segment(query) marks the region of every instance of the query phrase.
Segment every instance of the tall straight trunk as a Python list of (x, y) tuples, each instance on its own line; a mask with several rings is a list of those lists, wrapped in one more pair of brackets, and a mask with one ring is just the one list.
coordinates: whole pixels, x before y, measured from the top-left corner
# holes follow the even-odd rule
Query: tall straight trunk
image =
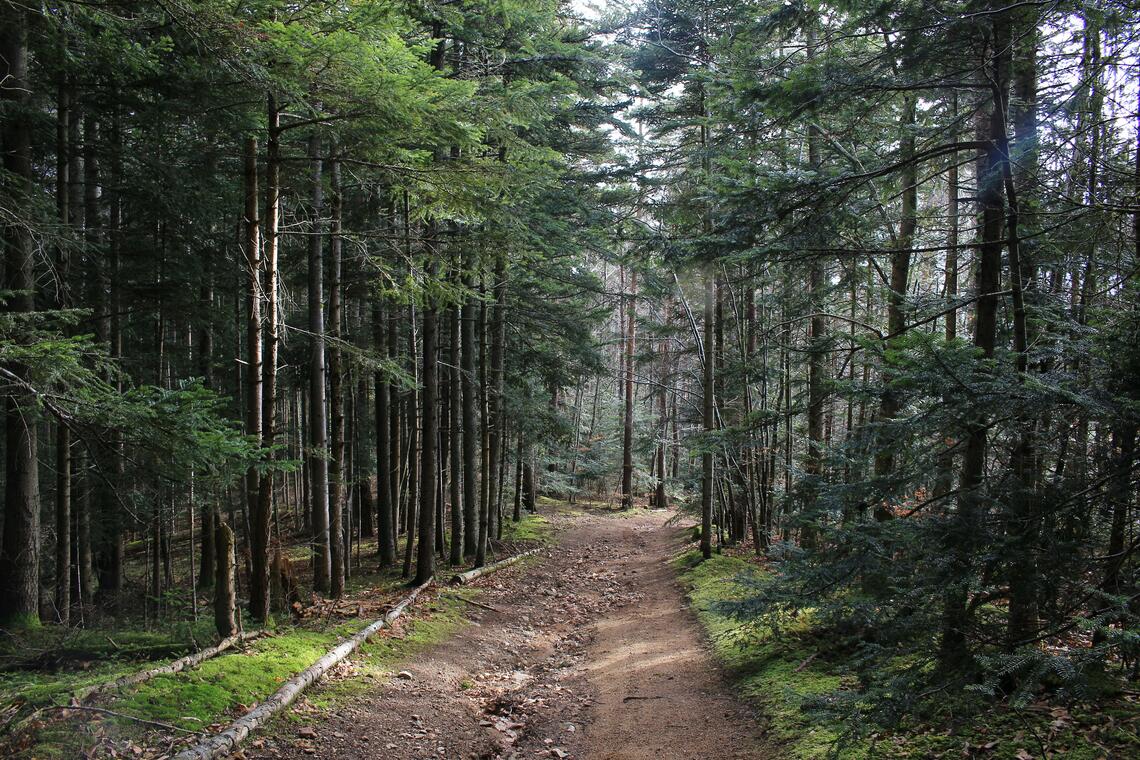
[(520, 431), (516, 446), (516, 466), (513, 501), (513, 522), (521, 522), (521, 507), (523, 486), (524, 452), (524, 440)]
[[(36, 625), (38, 621), (40, 545), (40, 514), (37, 451), (37, 420), (34, 397), (17, 387), (6, 394), (6, 469), (3, 531), (0, 551), (0, 625)], [(5, 83), (0, 89), (0, 99), (5, 105), (6, 116), (0, 123), (0, 142), (3, 146), (3, 167), (8, 175), (4, 184), (5, 195), (23, 207), (31, 201), (33, 177), (31, 153), (31, 128), (26, 111), (30, 94), (27, 70), (27, 17), (24, 7), (5, 2), (0, 8), (0, 79)], [(16, 292), (7, 302), (7, 310), (13, 312), (32, 312), (35, 308), (34, 252), (28, 229), (17, 223), (7, 223), (3, 227), (5, 288)], [(5, 368), (19, 379), (27, 370), (17, 363)]]
[[(1029, 346), (1026, 292), (1036, 290), (1036, 269), (1021, 244), (1021, 228), (1029, 219), (1032, 203), (1021, 205), (1022, 191), (1028, 194), (1036, 178), (1037, 148), (1037, 121), (1036, 110), (1037, 88), (1036, 63), (1038, 36), (1034, 14), (1015, 13), (1011, 22), (1016, 28), (1009, 30), (1014, 47), (1011, 65), (1011, 81), (1015, 97), (1011, 115), (1014, 125), (1014, 148), (1018, 157), (1016, 168), (1010, 159), (1011, 147), (1004, 122), (1000, 148), (1003, 154), (1002, 167), (1007, 207), (1006, 236), (1013, 310), (1013, 344), (1018, 382), (1024, 384), (1028, 371)], [(1013, 539), (1009, 577), (1010, 600), (1006, 648), (1011, 649), (1036, 637), (1038, 625), (1039, 574), (1037, 560), (1041, 516), (1036, 489), (1038, 477), (1036, 432), (1039, 422), (1038, 415), (1026, 414), (1020, 421), (1021, 435), (1011, 458), (1011, 468), (1016, 490), (1008, 501), (1008, 530)], [(1008, 95), (1003, 91), (996, 91), (994, 108), (1009, 108)], [(1095, 185), (1090, 190), (1090, 202), (1095, 202)]]
[[(947, 537), (951, 576), (944, 600), (940, 657), (944, 668), (952, 668), (961, 662), (966, 653), (967, 607), (973, 560), (969, 548), (975, 539), (985, 499), (984, 482), (989, 421), (986, 414), (978, 412), (969, 422), (961, 472), (956, 519)], [(991, 106), (983, 124), (979, 124), (982, 134), (991, 144), (980, 153), (978, 160), (978, 203), (981, 210), (981, 219), (978, 232), (974, 326), (974, 344), (986, 359), (994, 357), (1002, 262), (1003, 183), (1000, 138), (1004, 131), (1004, 109)], [(999, 16), (993, 20), (994, 36), (992, 48), (999, 52), (984, 66), (998, 93), (1005, 92), (1009, 80), (1008, 47), (1009, 39), (1008, 22)]]
[(492, 536), (496, 535), (495, 517), (490, 508), (490, 487), (491, 477), (489, 469), (490, 455), (490, 423), (488, 411), (489, 391), (488, 350), (488, 317), (486, 278), (485, 272), (480, 272), (480, 297), (477, 328), (479, 354), (478, 359), (478, 374), (479, 444), (479, 458), (480, 468), (478, 505), (481, 530), (480, 541), (486, 545)]
[[(423, 315), (422, 344), (422, 385), (421, 416), (422, 438), (420, 472), (420, 503), (418, 519), (418, 538), (416, 572), (413, 584), (418, 586), (431, 579), (435, 571), (435, 529), (437, 486), (437, 409), (438, 385), (437, 370), (438, 310), (433, 296), (429, 296)], [(436, 277), (437, 268), (433, 261), (429, 266), (426, 279), (430, 282)], [(429, 234), (429, 238), (434, 236), (434, 224)]]
[[(214, 251), (211, 251), (205, 263), (199, 295), (199, 301), (204, 311), (195, 348), (199, 374), (206, 388), (215, 389), (216, 384), (213, 369), (214, 334), (213, 329), (214, 299), (213, 268)], [(199, 565), (198, 587), (210, 588), (213, 582), (215, 529), (217, 518), (217, 506), (212, 501), (204, 506), (202, 515), (201, 538), (201, 559)], [(191, 516), (193, 513), (194, 505), (192, 500), (190, 504)]]
[[(669, 427), (668, 404), (670, 371), (669, 338), (661, 338), (658, 345), (660, 364), (659, 386), (657, 395), (658, 417), (656, 457), (656, 484), (653, 502), (653, 506), (659, 509), (668, 509), (668, 500), (666, 488), (667, 477), (666, 468), (666, 450)], [(663, 305), (663, 322), (667, 328), (671, 322), (670, 304), (667, 299)]]
[[(276, 408), (277, 360), (279, 340), (278, 271), (280, 188), (280, 120), (275, 97), (271, 93), (267, 97), (267, 136), (263, 289), (266, 308), (263, 333), (262, 392), (261, 405), (262, 447), (272, 449), (276, 440)], [(260, 622), (266, 621), (270, 613), (270, 550), (274, 492), (274, 477), (271, 469), (264, 469), (259, 476), (257, 505), (251, 519), (251, 553), (250, 609), (253, 620)]]
[(348, 556), (345, 546), (345, 531), (343, 525), (343, 517), (345, 510), (345, 426), (342, 358), (341, 343), (342, 303), (341, 266), (342, 250), (341, 227), (342, 205), (339, 162), (336, 155), (337, 147), (333, 144), (330, 155), (329, 172), (331, 183), (329, 240), (330, 244), (330, 272), (328, 318), (329, 350), (329, 404), (331, 412), (331, 453), (329, 461), (330, 494), (329, 499), (330, 533), (330, 562), (331, 566), (330, 595), (338, 599), (343, 595)]
[(524, 452), (523, 458), (522, 485), (522, 507), (532, 514), (537, 512), (537, 487), (533, 446), (528, 446)]
[[(121, 126), (121, 109), (117, 104), (112, 108), (109, 141), (109, 181), (108, 186), (107, 263), (104, 268), (107, 280), (107, 339), (111, 359), (117, 362), (123, 358), (123, 342), (120, 267), (122, 243), (123, 134)], [(100, 581), (101, 590), (118, 591), (123, 590), (125, 546), (126, 515), (116, 494), (110, 494), (103, 526), (106, 549)], [(113, 430), (111, 438), (113, 452), (112, 479), (115, 488), (122, 488), (125, 469), (122, 432)], [(117, 375), (114, 381), (116, 390), (121, 393), (123, 389), (122, 375)], [(97, 209), (94, 217), (98, 220)]]
[[(1116, 474), (1112, 479), (1109, 491), (1112, 514), (1107, 556), (1108, 564), (1102, 586), (1108, 593), (1120, 593), (1120, 571), (1127, 557), (1125, 552), (1126, 526), (1130, 524), (1130, 508), (1134, 501), (1132, 485), (1132, 474), (1136, 457), (1136, 429), (1134, 423), (1125, 421), (1121, 429), (1113, 431), (1113, 451), (1119, 452), (1115, 469)], [(1140, 263), (1140, 204), (1133, 211), (1134, 263)], [(1140, 129), (1137, 129), (1135, 146), (1134, 193), (1140, 199)], [(1140, 297), (1131, 304), (1134, 314), (1140, 311)], [(1140, 127), (1140, 108), (1138, 108), (1137, 127)], [(1137, 97), (1140, 107), (1140, 93)]]
[(622, 478), (621, 483), (622, 495), (621, 504), (623, 510), (631, 509), (633, 505), (633, 460), (632, 456), (633, 436), (634, 384), (634, 358), (636, 335), (637, 270), (632, 268), (630, 278), (630, 290), (627, 311), (624, 352), (625, 356), (623, 430)]
[[(957, 310), (953, 307), (958, 295), (959, 265), (959, 257), (958, 252), (960, 223), (959, 218), (959, 198), (960, 192), (958, 154), (956, 150), (951, 154), (947, 177), (948, 210), (949, 224), (947, 239), (947, 252), (945, 266), (945, 285), (946, 297), (950, 306), (945, 318), (945, 338), (949, 343), (957, 338)], [(958, 112), (957, 92), (951, 96), (951, 118), (956, 119)]]
[[(959, 181), (958, 152), (951, 153), (947, 177), (948, 208), (949, 226), (947, 237), (947, 250), (945, 266), (945, 293), (948, 304), (948, 311), (945, 317), (944, 336), (947, 343), (951, 343), (957, 339), (957, 310), (954, 306), (958, 297), (959, 265), (958, 247), (959, 243), (959, 196), (960, 192)], [(944, 496), (950, 492), (953, 486), (954, 453), (950, 435), (946, 435), (946, 451), (939, 456), (937, 477), (934, 490), (936, 496)], [(956, 120), (958, 111), (957, 93), (951, 95), (951, 117)]]
[[(825, 364), (826, 352), (823, 344), (825, 339), (826, 321), (822, 313), (822, 301), (825, 278), (823, 262), (819, 256), (814, 256), (810, 259), (807, 284), (810, 300), (811, 316), (809, 320), (808, 359), (807, 444), (804, 466), (805, 481), (803, 507), (805, 515), (800, 538), (802, 544), (809, 547), (814, 545), (818, 526), (814, 514), (822, 470), (824, 439)], [(821, 157), (819, 144), (821, 137), (819, 129), (812, 125), (808, 135), (808, 160), (813, 170), (820, 171)], [(808, 45), (814, 46), (815, 40), (813, 32)]]
[[(387, 450), (389, 514), (393, 547), (393, 566), (395, 563), (395, 547), (398, 534), (399, 507), (402, 487), (401, 476), (402, 449), (401, 422), (398, 385), (393, 381), (388, 384), (388, 407), (389, 445)], [(398, 355), (398, 344), (399, 332), (395, 313), (386, 312), (387, 347), (389, 360), (394, 363)]]
[[(92, 509), (91, 486), (88, 478), (78, 478), (79, 473), (87, 472), (87, 460), (82, 451), (75, 467), (76, 478), (73, 482), (76, 492), (73, 504), (75, 529), (74, 553), (75, 575), (72, 594), (79, 597), (81, 622), (84, 612), (83, 607), (91, 603), (94, 595), (94, 558), (90, 526)], [(70, 155), (68, 221), (74, 230), (86, 227), (84, 196), (85, 170), (81, 145), (82, 113), (73, 91), (70, 103), (71, 116), (68, 125), (68, 143)]]
[(463, 500), (462, 413), (462, 394), (463, 374), (460, 368), (461, 356), (462, 322), (460, 307), (456, 306), (450, 310), (449, 380), (448, 385), (449, 399), (448, 410), (449, 414), (450, 442), (449, 450), (451, 475), (450, 482), (451, 516), (451, 542), (449, 562), (453, 567), (463, 562), (464, 549), (468, 542), (466, 531), (471, 527), (465, 525)]
[[(261, 238), (256, 139), (248, 138), (244, 146), (244, 262), (246, 282), (245, 326), (247, 358), (245, 370), (245, 395), (246, 435), (260, 441), (262, 430), (262, 382), (263, 348), (261, 338), (261, 317), (263, 296), (261, 278)], [(256, 511), (258, 499), (258, 473), (256, 467), (251, 466), (244, 475), (244, 513), (248, 516)]]
[(462, 444), (463, 506), (464, 535), (463, 549), (465, 556), (476, 558), (476, 564), (481, 565), (485, 560), (485, 547), (480, 548), (479, 539), (483, 535), (485, 543), (486, 530), (480, 523), (478, 510), (477, 465), (477, 449), (479, 438), (476, 413), (477, 399), (475, 349), (475, 304), (469, 293), (473, 286), (472, 269), (474, 262), (470, 259), (463, 263), (463, 286), (467, 294), (461, 308), (461, 340), (462, 416), (463, 440)]
[[(407, 578), (411, 573), (413, 551), (418, 523), (417, 517), (419, 505), (419, 464), (422, 453), (419, 448), (428, 444), (420, 434), (420, 420), (419, 409), (421, 398), (418, 388), (420, 380), (419, 361), (416, 326), (416, 312), (414, 305), (409, 308), (411, 328), (408, 336), (409, 356), (412, 372), (416, 377), (416, 388), (407, 397), (405, 418), (407, 429), (407, 495), (404, 527), (406, 540), (402, 576)], [(407, 220), (407, 208), (405, 208), (405, 217)]]
[[(70, 624), (71, 591), (72, 495), (71, 430), (65, 422), (59, 421), (56, 426), (56, 496), (55, 511), (56, 535), (55, 558), (55, 605), (58, 621), (65, 626)], [(56, 210), (60, 224), (66, 226), (70, 221), (70, 190), (71, 148), (69, 144), (71, 112), (70, 107), (71, 93), (65, 76), (61, 75), (57, 85), (56, 132)], [(57, 306), (62, 309), (70, 308), (70, 255), (66, 245), (60, 245), (56, 250)], [(66, 38), (60, 37), (60, 52), (65, 54), (67, 46)]]
[[(904, 161), (909, 161), (902, 170), (901, 216), (895, 249), (891, 255), (890, 292), (888, 300), (888, 316), (886, 356), (882, 377), (884, 387), (879, 410), (879, 423), (886, 433), (878, 440), (874, 464), (875, 479), (881, 481), (890, 477), (894, 469), (894, 442), (897, 438), (889, 426), (901, 409), (901, 398), (899, 390), (892, 386), (895, 380), (890, 355), (891, 348), (902, 336), (907, 327), (905, 306), (913, 244), (917, 220), (917, 165), (913, 160), (915, 146), (914, 127), (916, 111), (916, 98), (907, 96), (901, 127), (901, 154)], [(893, 517), (888, 498), (881, 498), (875, 503), (874, 518), (880, 522)]]
[(498, 506), (499, 476), (501, 452), (504, 440), (505, 418), (503, 410), (505, 343), (505, 319), (507, 284), (506, 253), (498, 255), (495, 261), (493, 290), (495, 297), (490, 329), (491, 333), (490, 382), (488, 397), (489, 457), (486, 471), (488, 498), (493, 504), (488, 506), (488, 511), (495, 515), (494, 522), (497, 527), (497, 535), (501, 535), (501, 516)]
[[(712, 432), (716, 429), (715, 408), (715, 345), (715, 313), (716, 275), (711, 269), (705, 273), (703, 315), (704, 324), (703, 389), (703, 428), (706, 435), (711, 437)], [(701, 505), (702, 523), (700, 546), (703, 558), (707, 559), (712, 556), (712, 529), (714, 460), (710, 441), (703, 444)]]
[[(394, 482), (398, 477), (398, 473), (393, 471), (390, 458), (392, 448), (398, 440), (398, 434), (393, 441), (391, 426), (393, 416), (389, 383), (385, 372), (378, 370), (374, 376), (374, 388), (376, 400), (376, 418), (377, 520), (378, 552), (380, 567), (387, 568), (395, 565), (395, 538), (393, 528), (393, 512), (396, 508), (396, 487)], [(373, 306), (373, 328), (376, 354), (381, 357), (388, 357), (388, 319), (382, 298), (374, 297)]]
[(323, 225), (321, 220), (323, 201), (323, 163), (320, 156), (320, 138), (314, 134), (309, 140), (311, 226), (308, 242), (308, 300), (310, 343), (309, 382), (309, 463), (310, 483), (309, 492), (313, 529), (314, 588), (320, 592), (330, 592), (333, 572), (333, 551), (330, 529), (328, 431), (326, 404), (326, 328), (324, 318), (324, 298)]
[(500, 539), (504, 520), (504, 513), (503, 504), (506, 474), (507, 470), (507, 447), (509, 442), (511, 431), (505, 417), (504, 417), (498, 457), (498, 466), (496, 477), (495, 509), (498, 516)]

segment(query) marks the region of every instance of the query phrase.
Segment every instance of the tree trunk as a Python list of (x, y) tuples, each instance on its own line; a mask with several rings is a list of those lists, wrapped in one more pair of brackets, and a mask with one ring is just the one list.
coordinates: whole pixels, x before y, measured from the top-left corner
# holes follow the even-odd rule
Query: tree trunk
[[(6, 467), (3, 536), (0, 545), (0, 578), (6, 579), (0, 586), (0, 626), (38, 625), (40, 539), (40, 514), (37, 451), (37, 415), (34, 398), (17, 386), (6, 394)], [(5, 83), (0, 89), (0, 98), (5, 104), (6, 117), (0, 123), (0, 141), (3, 145), (3, 168), (9, 174), (4, 183), (6, 196), (25, 208), (31, 200), (32, 187), (31, 132), (26, 111), (30, 95), (27, 71), (27, 15), (22, 6), (6, 3), (0, 6), (0, 79)], [(35, 310), (34, 251), (28, 230), (22, 224), (10, 222), (3, 228), (5, 288), (18, 292), (7, 301), (7, 311), (30, 312)], [(10, 364), (7, 368), (17, 379), (23, 376), (25, 367)]]
[(215, 532), (215, 564), (213, 569), (214, 579), (214, 615), (217, 632), (222, 639), (232, 636), (237, 632), (235, 586), (234, 582), (235, 568), (234, 533), (224, 521), (219, 520)]
[[(917, 220), (917, 164), (912, 161), (915, 148), (914, 126), (916, 110), (916, 98), (908, 95), (904, 107), (901, 143), (902, 160), (911, 160), (902, 170), (901, 217), (895, 249), (891, 256), (890, 293), (888, 300), (888, 313), (887, 340), (882, 378), (884, 389), (880, 405), (878, 422), (884, 434), (878, 439), (874, 465), (875, 479), (881, 483), (892, 475), (894, 468), (894, 447), (897, 436), (890, 425), (901, 409), (900, 391), (893, 386), (894, 378), (890, 353), (893, 346), (906, 330), (906, 315), (905, 306), (913, 244)], [(874, 518), (879, 522), (893, 517), (890, 507), (890, 485), (880, 485), (884, 493), (874, 506)]]
[(333, 571), (332, 564), (332, 538), (330, 534), (328, 431), (326, 399), (325, 345), (326, 329), (324, 319), (322, 213), (323, 193), (322, 162), (320, 156), (320, 139), (315, 134), (309, 139), (308, 154), (310, 163), (311, 193), (311, 225), (308, 250), (308, 296), (310, 347), (309, 380), (309, 470), (310, 478), (309, 495), (313, 530), (314, 590), (326, 593), (330, 591)]
[[(276, 442), (276, 408), (277, 357), (279, 340), (278, 272), (280, 185), (279, 115), (275, 98), (271, 93), (267, 98), (267, 140), (265, 214), (264, 295), (266, 310), (263, 335), (262, 392), (262, 448), (271, 449)], [(257, 506), (251, 520), (251, 561), (250, 604), (251, 618), (259, 623), (268, 620), (270, 612), (270, 554), (274, 477), (271, 470), (265, 469), (259, 475)]]
[(505, 328), (506, 295), (507, 291), (506, 254), (500, 254), (495, 261), (493, 290), (495, 298), (490, 329), (491, 333), (490, 384), (488, 396), (489, 457), (487, 470), (484, 475), (487, 479), (488, 500), (494, 504), (488, 504), (488, 511), (494, 515), (493, 521), (497, 528), (497, 535), (501, 533), (501, 518), (498, 508), (497, 494), (500, 480), (498, 474), (504, 434), (505, 422), (502, 397), (504, 386)]
[(634, 382), (634, 360), (636, 333), (637, 269), (631, 269), (630, 290), (627, 311), (627, 321), (624, 351), (625, 355), (624, 376), (623, 443), (621, 493), (621, 508), (626, 511), (633, 507), (633, 460), (632, 456), (633, 440)]
[[(969, 423), (960, 479), (957, 516), (947, 537), (952, 583), (948, 586), (944, 602), (940, 658), (944, 668), (952, 668), (961, 662), (966, 652), (967, 603), (973, 557), (968, 547), (976, 540), (977, 526), (985, 500), (984, 483), (988, 429), (988, 416), (978, 413)], [(990, 144), (978, 157), (978, 201), (981, 211), (978, 239), (974, 325), (974, 344), (987, 359), (994, 357), (1001, 276), (1003, 206), (1000, 137), (1004, 132), (1004, 110), (991, 106), (985, 122), (979, 125)], [(998, 17), (993, 20), (995, 38), (992, 45), (999, 53), (986, 67), (998, 91), (1003, 93), (1008, 86), (1008, 26), (1004, 19)]]
[[(244, 223), (245, 227), (244, 246), (244, 261), (246, 280), (246, 300), (245, 323), (247, 358), (245, 370), (246, 389), (245, 393), (246, 435), (260, 442), (262, 431), (262, 375), (263, 357), (261, 335), (261, 309), (262, 305), (260, 219), (256, 139), (248, 138), (244, 147)], [(243, 478), (245, 507), (244, 512), (247, 517), (256, 511), (258, 500), (258, 471), (252, 464)]]
[[(387, 568), (395, 565), (395, 538), (393, 528), (393, 512), (396, 508), (396, 486), (394, 481), (398, 480), (398, 470), (392, 467), (392, 449), (398, 442), (398, 434), (393, 438), (391, 426), (393, 415), (389, 382), (384, 371), (376, 370), (374, 377), (376, 412), (377, 522), (378, 550), (380, 568)], [(373, 327), (376, 352), (379, 357), (387, 357), (389, 353), (387, 337), (388, 321), (382, 298), (374, 297), (373, 305)]]
[(485, 544), (486, 528), (480, 524), (478, 507), (477, 466), (477, 447), (479, 439), (476, 414), (477, 397), (474, 330), (475, 326), (475, 304), (469, 294), (473, 286), (472, 260), (464, 262), (463, 283), (466, 294), (461, 310), (461, 351), (463, 454), (463, 487), (464, 555), (475, 558), (477, 566), (485, 562), (485, 548), (480, 548), (479, 539), (483, 537)]
[[(412, 585), (419, 586), (432, 578), (435, 571), (435, 553), (434, 549), (437, 487), (437, 441), (436, 408), (438, 391), (436, 346), (438, 335), (437, 323), (438, 313), (434, 296), (429, 296), (423, 314), (422, 345), (422, 398), (421, 402), (422, 436), (420, 471), (420, 503), (418, 519), (418, 546), (415, 578)], [(434, 280), (437, 268), (433, 261), (426, 274), (429, 282)], [(428, 235), (429, 239), (434, 238), (434, 224)]]
[[(56, 502), (55, 507), (56, 535), (55, 558), (55, 606), (58, 621), (65, 626), (70, 625), (71, 589), (72, 498), (71, 431), (64, 421), (56, 423)], [(70, 108), (71, 93), (65, 77), (61, 75), (57, 87), (56, 150), (56, 210), (61, 227), (70, 223), (70, 189), (71, 151), (69, 143), (71, 113)], [(56, 250), (57, 308), (68, 309), (71, 304), (69, 285), (70, 277), (70, 254), (66, 245), (60, 245)], [(60, 37), (60, 53), (66, 53), (67, 45), (66, 38)]]
[(344, 481), (345, 467), (345, 429), (341, 340), (342, 307), (341, 290), (341, 256), (342, 252), (341, 229), (342, 201), (340, 191), (340, 172), (334, 143), (329, 162), (331, 185), (330, 210), (330, 266), (328, 332), (330, 340), (329, 353), (329, 404), (331, 412), (331, 452), (329, 462), (330, 495), (329, 500), (330, 534), (329, 538), (331, 571), (330, 594), (334, 599), (343, 596), (348, 556), (345, 546), (345, 532), (343, 524), (345, 493)]
[(465, 525), (463, 496), (462, 417), (462, 394), (463, 374), (460, 367), (461, 357), (462, 326), (461, 309), (457, 306), (450, 310), (450, 321), (449, 374), (448, 391), (450, 396), (448, 405), (450, 436), (449, 454), (450, 458), (451, 538), (450, 565), (456, 566), (462, 563), (465, 548), (469, 542), (466, 532), (471, 526)]
[[(417, 389), (408, 394), (406, 406), (407, 446), (406, 458), (408, 471), (406, 509), (404, 527), (406, 540), (402, 576), (407, 578), (411, 573), (414, 541), (417, 533), (419, 500), (419, 464), (422, 454), (420, 447), (427, 444), (420, 436), (420, 394)], [(414, 305), (409, 308), (411, 328), (408, 336), (409, 360), (418, 385), (422, 379), (419, 368), (419, 356), (417, 343), (415, 310)], [(404, 208), (406, 220), (408, 209)]]
[[(703, 429), (707, 437), (716, 430), (714, 389), (715, 378), (714, 365), (715, 273), (711, 269), (705, 272), (703, 318), (704, 322), (703, 391)], [(701, 513), (702, 517), (700, 543), (702, 558), (709, 559), (712, 555), (712, 529), (714, 462), (711, 441), (707, 440), (703, 444), (702, 467)]]

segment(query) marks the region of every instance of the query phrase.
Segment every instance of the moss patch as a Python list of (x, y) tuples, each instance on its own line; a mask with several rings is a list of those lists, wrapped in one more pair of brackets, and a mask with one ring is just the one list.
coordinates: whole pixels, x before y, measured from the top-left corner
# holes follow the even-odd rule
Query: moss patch
[(510, 542), (532, 542), (542, 544), (550, 544), (553, 540), (553, 525), (541, 514), (534, 514), (524, 513), (519, 523), (509, 519), (503, 520), (503, 540)]
[[(740, 558), (720, 554), (702, 562), (698, 551), (689, 551), (674, 560), (681, 579), (687, 586), (692, 607), (709, 637), (715, 656), (734, 674), (739, 692), (763, 705), (771, 737), (784, 744), (788, 757), (805, 758), (823, 757), (832, 750), (839, 734), (838, 727), (816, 721), (802, 709), (805, 698), (833, 692), (844, 684), (844, 673), (812, 657), (813, 651), (803, 638), (810, 627), (810, 619), (788, 621), (777, 636), (767, 627), (731, 618), (716, 608), (717, 603), (739, 598), (746, 590), (741, 580), (746, 577), (755, 582), (772, 578), (767, 572)], [(843, 754), (847, 758), (861, 755)]]
[[(213, 658), (190, 671), (158, 677), (114, 698), (106, 704), (115, 711), (196, 731), (209, 731), (239, 716), (277, 690), (284, 681), (311, 665), (329, 650), (364, 627), (372, 620), (352, 620), (327, 627), (314, 620), (306, 627), (291, 627), (251, 643), (247, 648)], [(466, 623), (463, 598), (473, 598), (477, 589), (446, 590), (433, 597), (424, 596), (396, 624), (394, 630), (383, 630), (305, 694), (311, 707), (325, 710), (371, 687), (377, 678), (388, 677), (402, 661), (446, 639)], [(66, 693), (86, 684), (102, 682), (140, 669), (139, 663), (122, 662), (99, 667), (79, 676), (71, 674), (23, 680), (21, 690), (9, 688), (5, 696), (28, 700), (34, 697), (45, 703), (64, 703)], [(33, 746), (0, 750), (19, 757), (78, 757), (92, 743), (91, 735), (66, 722), (48, 724), (35, 734)], [(84, 721), (87, 728), (99, 723), (98, 734), (143, 742), (144, 729), (134, 721), (97, 717)], [(291, 710), (279, 720), (293, 720)], [(303, 718), (312, 720), (311, 712)]]
[(983, 710), (962, 710), (969, 720), (951, 721), (948, 706), (946, 720), (910, 721), (891, 731), (863, 725), (866, 738), (838, 745), (842, 727), (837, 721), (804, 710), (805, 699), (856, 685), (854, 675), (842, 657), (828, 657), (827, 642), (808, 614), (782, 622), (778, 635), (764, 626), (732, 618), (717, 609), (717, 603), (738, 598), (746, 591), (741, 579), (777, 583), (774, 575), (738, 557), (719, 555), (702, 562), (698, 551), (685, 552), (673, 561), (697, 616), (708, 635), (716, 657), (731, 671), (738, 691), (761, 706), (771, 737), (784, 745), (784, 756), (798, 758), (917, 758), (974, 756), (1003, 760), (1040, 756), (1043, 744), (1051, 756), (1079, 760), (1140, 755), (1140, 717), (1134, 703), (1116, 702), (1065, 708), (1042, 705), (1018, 712), (999, 704), (987, 704)]

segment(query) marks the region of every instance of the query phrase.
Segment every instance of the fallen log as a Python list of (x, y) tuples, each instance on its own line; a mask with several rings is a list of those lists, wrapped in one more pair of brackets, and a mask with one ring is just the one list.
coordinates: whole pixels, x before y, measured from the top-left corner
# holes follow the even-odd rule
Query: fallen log
[(130, 674), (111, 681), (90, 685), (69, 693), (69, 705), (48, 705), (35, 709), (27, 715), (18, 719), (14, 717), (0, 729), (1, 734), (12, 734), (21, 730), (37, 717), (48, 711), (77, 708), (97, 695), (142, 683), (160, 675), (176, 673), (197, 665), (231, 648), (235, 645), (267, 634), (267, 631), (255, 631), (235, 635), (224, 639), (216, 645), (158, 667)]
[(513, 556), (492, 564), (454, 575), (450, 582), (454, 585), (463, 585), (481, 577), (495, 572), (513, 564), (526, 557), (534, 554), (542, 550), (542, 546)]
[(232, 754), (246, 737), (274, 715), (289, 706), (302, 693), (329, 670), (357, 649), (371, 636), (398, 618), (423, 590), (431, 584), (430, 580), (416, 588), (380, 619), (369, 625), (323, 656), (315, 663), (283, 684), (274, 694), (219, 733), (175, 755), (173, 760), (213, 760)]
[(173, 661), (165, 665), (127, 675), (111, 681), (89, 686), (79, 690), (70, 696), (78, 702), (83, 702), (99, 694), (142, 683), (160, 675), (176, 673), (195, 666), (241, 643), (265, 635), (266, 631), (255, 631), (227, 637), (214, 646)]

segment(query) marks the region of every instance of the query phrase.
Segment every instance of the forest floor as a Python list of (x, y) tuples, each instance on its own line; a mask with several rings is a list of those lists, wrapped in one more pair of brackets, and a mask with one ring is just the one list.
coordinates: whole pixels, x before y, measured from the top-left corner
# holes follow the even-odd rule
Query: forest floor
[(667, 523), (673, 513), (638, 511), (621, 514), (564, 511), (547, 516), (558, 532), (558, 541), (542, 556), (479, 580), (478, 605), (468, 605), (469, 625), (403, 664), (399, 674), (326, 711), (306, 710), (306, 699), (247, 748), (247, 756), (262, 758), (582, 758), (592, 760), (755, 758), (773, 756), (749, 707), (734, 697), (726, 677), (706, 647), (699, 624), (688, 610), (670, 563), (680, 549), (684, 531)]

